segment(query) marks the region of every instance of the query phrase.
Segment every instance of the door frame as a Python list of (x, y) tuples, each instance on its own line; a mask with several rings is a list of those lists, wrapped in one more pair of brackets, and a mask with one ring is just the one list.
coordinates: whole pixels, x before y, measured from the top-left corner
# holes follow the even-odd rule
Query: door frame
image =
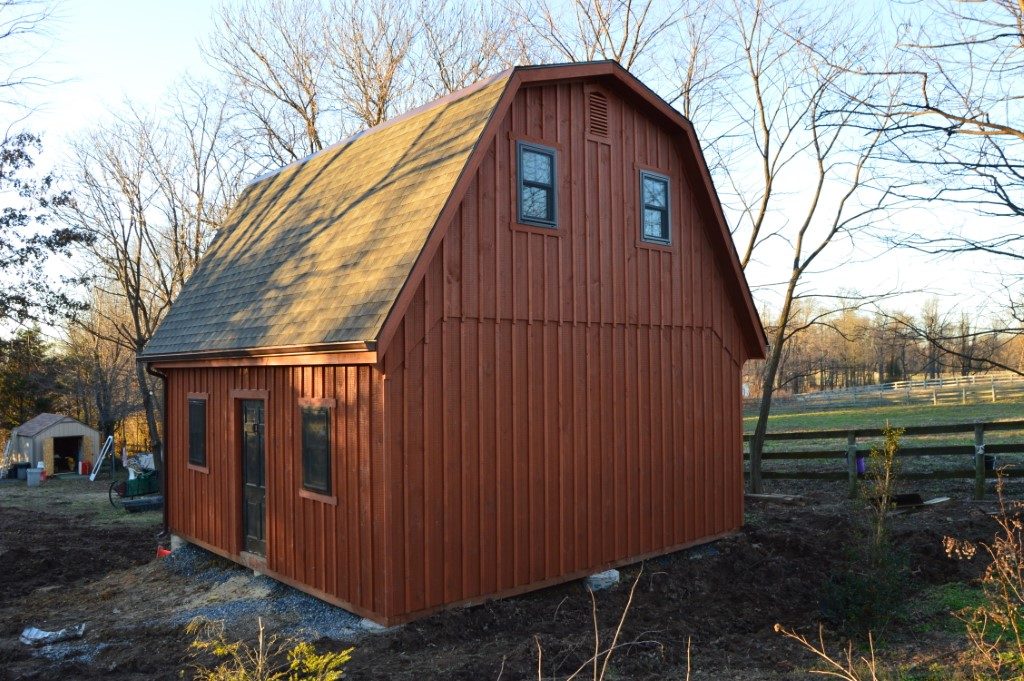
[(233, 460), (234, 482), (234, 493), (237, 497), (233, 507), (232, 520), (236, 545), (235, 553), (241, 558), (243, 563), (254, 569), (266, 567), (270, 553), (268, 536), (270, 532), (270, 523), (265, 521), (264, 534), (267, 555), (259, 556), (246, 550), (245, 541), (245, 529), (244, 462), (242, 454), (242, 441), (240, 434), (243, 421), (242, 408), (242, 400), (262, 400), (264, 404), (264, 455), (265, 461), (264, 480), (267, 497), (269, 497), (270, 482), (269, 451), (269, 421), (270, 391), (259, 389), (232, 389), (230, 394), (231, 402), (231, 420), (230, 443)]

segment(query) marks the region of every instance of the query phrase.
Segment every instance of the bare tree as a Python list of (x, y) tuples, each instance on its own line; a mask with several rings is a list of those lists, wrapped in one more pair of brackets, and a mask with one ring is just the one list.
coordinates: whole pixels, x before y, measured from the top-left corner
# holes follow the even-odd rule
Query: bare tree
[(282, 166), (316, 152), (358, 129), (374, 126), (429, 99), (456, 90), (513, 63), (517, 48), (509, 15), (503, 9), (448, 0), (438, 3), (422, 0), (412, 3), (395, 0), (334, 0), (327, 6), (320, 0), (270, 0), (266, 3), (223, 4), (216, 14), (214, 30), (205, 49), (209, 62), (224, 75), (233, 98), (233, 127), (252, 158), (265, 168)]
[(416, 19), (421, 29), (421, 38), (418, 42), (416, 61), (433, 67), (423, 69), (422, 77), (430, 89), (430, 96), (437, 97), (457, 91), (501, 70), (514, 66), (519, 56), (512, 28), (513, 18), (502, 5), (471, 4), (455, 0), (423, 1), (417, 7)]
[(87, 422), (96, 426), (103, 436), (113, 435), (119, 423), (142, 407), (134, 375), (135, 357), (122, 343), (111, 340), (117, 333), (115, 321), (125, 318), (125, 310), (115, 309), (119, 302), (95, 289), (91, 294), (89, 307), (68, 329), (64, 352), (70, 373), (69, 385)]
[[(761, 490), (760, 463), (773, 394), (786, 345), (794, 336), (837, 310), (863, 306), (868, 298), (858, 295), (819, 296), (808, 285), (821, 270), (823, 255), (842, 243), (848, 243), (888, 206), (889, 190), (874, 166), (882, 131), (866, 135), (855, 125), (861, 111), (847, 95), (846, 72), (833, 64), (856, 62), (865, 48), (864, 31), (839, 14), (803, 13), (789, 10), (785, 3), (737, 0), (735, 7), (735, 38), (745, 65), (744, 81), (736, 81), (736, 116), (749, 124), (731, 139), (758, 149), (759, 181), (753, 182), (741, 166), (728, 169), (730, 191), (739, 208), (734, 232), (742, 244), (741, 259), (746, 270), (769, 242), (773, 258), (784, 259), (788, 271), (782, 277), (778, 316), (770, 327), (770, 347), (763, 374), (758, 418), (750, 442), (751, 489)], [(833, 306), (806, 320), (795, 324), (793, 314), (799, 301), (812, 299), (831, 301)], [(862, 82), (861, 88), (879, 88), (878, 81)], [(789, 192), (783, 193), (779, 185), (788, 181)], [(859, 97), (864, 100), (870, 92), (862, 90)]]
[(325, 91), (328, 56), (323, 35), (329, 19), (319, 2), (297, 2), (290, 0), (270, 0), (262, 4), (248, 0), (238, 4), (223, 4), (216, 14), (214, 32), (205, 50), (208, 60), (226, 77), (239, 112), (239, 133), (270, 166), (283, 165), (318, 151), (331, 141), (341, 136), (344, 129), (336, 105)]
[[(98, 339), (118, 345), (134, 356), (143, 350), (192, 271), (238, 189), (239, 165), (226, 145), (225, 105), (202, 95), (190, 105), (178, 104), (163, 124), (130, 109), (115, 123), (99, 128), (75, 144), (75, 170), (78, 192), (65, 217), (68, 223), (93, 237), (81, 257), (95, 289), (95, 296), (112, 303), (91, 310), (92, 318), (85, 328)], [(135, 364), (135, 377), (153, 448), (160, 451), (159, 402), (141, 362)], [(187, 102), (189, 98), (174, 96), (171, 101)]]
[(921, 329), (932, 345), (957, 355), (965, 366), (989, 366), (994, 347), (1006, 343), (1005, 333), (1024, 334), (1024, 299), (1019, 290), (1024, 271), (1024, 233), (1018, 227), (1024, 212), (1024, 58), (1024, 3), (1019, 0), (990, 0), (983, 2), (941, 1), (910, 5), (911, 19), (926, 15), (927, 21), (906, 21), (903, 26), (920, 26), (899, 35), (899, 68), (885, 68), (885, 64), (864, 72), (868, 78), (880, 74), (901, 84), (901, 104), (890, 113), (896, 120), (887, 133), (886, 154), (919, 181), (908, 193), (913, 199), (938, 200), (975, 211), (980, 218), (960, 228), (944, 223), (939, 230), (918, 232), (892, 239), (897, 245), (946, 258), (972, 253), (989, 255), (1006, 264), (1004, 283), (1008, 294), (1004, 313), (1017, 325), (994, 325), (986, 330), (964, 326), (960, 334)]
[[(967, 205), (987, 216), (1024, 217), (1024, 105), (1024, 4), (1019, 0), (988, 0), (984, 2), (958, 2), (946, 0), (916, 8), (928, 14), (915, 35), (903, 35), (899, 46), (904, 58), (899, 71), (882, 71), (905, 82), (902, 105), (892, 112), (901, 121), (890, 128), (891, 150), (896, 159), (930, 171), (925, 195)], [(1012, 242), (1004, 238), (947, 240), (939, 246), (992, 250), (1004, 255), (1011, 243), (1013, 257), (1023, 257), (1019, 247), (1023, 237), (1018, 233)]]
[(15, 103), (16, 94), (26, 87), (45, 84), (49, 81), (38, 75), (36, 67), (39, 59), (38, 49), (33, 49), (32, 41), (41, 36), (54, 14), (54, 2), (46, 0), (0, 0), (0, 90), (3, 94), (1, 101), (8, 104)]
[(333, 93), (346, 112), (365, 127), (378, 125), (409, 105), (407, 98), (416, 83), (409, 61), (417, 33), (416, 16), (409, 4), (400, 0), (335, 0), (330, 9), (332, 20), (326, 27), (326, 53), (329, 66)]
[(680, 11), (675, 3), (658, 3), (653, 0), (571, 0), (561, 4), (543, 0), (522, 0), (512, 5), (517, 24), (521, 27), (520, 45), (533, 61), (587, 61), (602, 59), (614, 60), (641, 76), (651, 65), (660, 46), (677, 20)]

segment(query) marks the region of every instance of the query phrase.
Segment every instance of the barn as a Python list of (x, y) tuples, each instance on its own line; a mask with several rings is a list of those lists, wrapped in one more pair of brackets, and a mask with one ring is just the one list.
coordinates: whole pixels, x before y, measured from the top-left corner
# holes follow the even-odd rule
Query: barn
[(167, 522), (171, 533), (385, 625), (407, 621), (447, 607), (512, 595), (722, 537), (742, 524), (741, 368), (747, 359), (764, 357), (766, 341), (691, 123), (615, 62), (516, 68), (382, 124), (254, 181), (244, 190), (225, 225), (140, 358), (166, 382)]
[(77, 472), (79, 462), (91, 462), (99, 447), (99, 432), (69, 416), (51, 413), (41, 413), (12, 430), (8, 447), (13, 460), (28, 461), (34, 467), (42, 462), (48, 475), (66, 472)]

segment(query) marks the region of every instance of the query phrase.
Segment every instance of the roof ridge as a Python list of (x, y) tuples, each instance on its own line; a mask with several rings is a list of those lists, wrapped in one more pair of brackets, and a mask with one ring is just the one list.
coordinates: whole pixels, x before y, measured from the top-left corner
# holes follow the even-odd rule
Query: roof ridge
[(512, 67), (478, 81), (466, 87), (430, 101), (371, 127), (358, 131), (314, 152), (278, 168), (266, 172), (253, 179), (243, 187), (243, 191), (256, 184), (280, 174), (293, 167), (301, 166), (315, 158), (368, 135), (374, 134), (393, 125), (440, 106), (457, 100), (470, 95), (504, 78), (508, 78), (518, 67)]

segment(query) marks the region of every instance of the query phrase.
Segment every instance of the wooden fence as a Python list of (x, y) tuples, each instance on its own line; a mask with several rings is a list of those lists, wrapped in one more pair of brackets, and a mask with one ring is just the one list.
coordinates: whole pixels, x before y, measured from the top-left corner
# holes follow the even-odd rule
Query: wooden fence
[[(983, 375), (947, 376), (933, 379), (897, 382), (789, 395), (781, 394), (773, 396), (773, 411), (810, 408), (865, 407), (895, 405), (932, 405), (969, 404), (1024, 399), (1024, 376), (1011, 372), (991, 372)], [(759, 398), (749, 398), (745, 400), (745, 411), (752, 412), (759, 403)]]
[[(904, 427), (899, 458), (926, 456), (968, 457), (973, 467), (925, 472), (909, 471), (900, 474), (901, 479), (974, 479), (974, 495), (976, 499), (984, 499), (986, 478), (995, 476), (990, 467), (986, 469), (986, 457), (998, 454), (1024, 454), (1024, 441), (1005, 443), (985, 443), (985, 433), (1024, 430), (1024, 420), (1002, 421)], [(766, 434), (766, 442), (813, 440), (818, 441), (839, 440), (846, 445), (823, 449), (767, 450), (762, 453), (762, 461), (793, 460), (798, 461), (840, 459), (845, 461), (846, 471), (780, 471), (762, 470), (761, 479), (824, 480), (847, 480), (851, 497), (856, 495), (858, 474), (857, 459), (866, 457), (870, 451), (862, 440), (882, 436), (883, 428), (862, 428), (853, 430), (804, 431), (775, 432)], [(906, 445), (906, 440), (922, 436), (946, 435), (973, 434), (973, 444)], [(1008, 469), (1003, 473), (1010, 478), (1024, 477), (1024, 469)], [(743, 436), (745, 444), (751, 438), (748, 434)], [(749, 452), (744, 453), (745, 458), (749, 458)]]

